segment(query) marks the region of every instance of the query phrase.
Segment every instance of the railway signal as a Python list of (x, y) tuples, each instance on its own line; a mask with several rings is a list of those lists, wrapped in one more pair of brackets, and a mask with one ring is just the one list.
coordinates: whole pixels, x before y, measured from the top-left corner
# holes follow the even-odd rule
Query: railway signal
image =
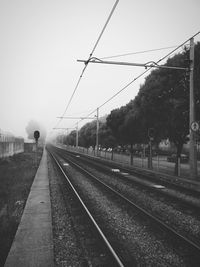
[(37, 130), (35, 131), (34, 132), (34, 137), (36, 141), (37, 143), (40, 136), (40, 132)]
[(40, 132), (37, 130), (35, 131), (34, 132), (34, 136), (36, 143), (36, 147), (35, 151), (36, 149), (35, 162), (35, 163), (37, 167), (37, 163), (38, 159), (37, 161), (38, 147), (38, 140), (40, 136)]

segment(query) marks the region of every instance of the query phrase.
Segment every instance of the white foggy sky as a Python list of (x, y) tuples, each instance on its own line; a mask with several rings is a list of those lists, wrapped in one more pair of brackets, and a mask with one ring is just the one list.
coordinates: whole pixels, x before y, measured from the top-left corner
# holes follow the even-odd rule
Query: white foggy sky
[[(26, 136), (25, 128), (30, 120), (33, 119), (41, 123), (50, 131), (58, 122), (57, 117), (62, 115), (75, 87), (84, 65), (77, 62), (77, 59), (87, 59), (116, 0), (0, 0), (0, 129), (11, 132), (16, 135)], [(200, 0), (120, 0), (116, 9), (93, 55), (100, 58), (102, 57), (178, 45), (200, 30)], [(86, 116), (107, 100), (138, 75), (143, 72), (144, 68), (93, 64), (89, 64), (67, 112), (65, 116)], [(134, 98), (138, 91), (140, 85), (145, 80), (141, 78), (134, 83), (106, 105), (100, 109), (100, 116), (107, 114), (113, 109), (124, 105)], [(117, 58), (112, 60), (144, 63), (151, 60), (157, 61), (173, 49)], [(65, 120), (60, 123), (58, 127), (74, 127), (77, 120)], [(200, 42), (200, 34), (194, 40)]]

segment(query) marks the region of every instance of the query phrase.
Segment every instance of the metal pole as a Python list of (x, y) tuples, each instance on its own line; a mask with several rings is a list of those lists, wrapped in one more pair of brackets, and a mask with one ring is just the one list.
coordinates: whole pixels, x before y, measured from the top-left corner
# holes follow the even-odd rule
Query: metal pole
[(157, 169), (159, 172), (159, 155), (157, 155)]
[(76, 133), (76, 148), (78, 148), (78, 124), (77, 122)]
[(68, 147), (68, 138), (69, 130), (67, 128), (66, 133), (66, 144)]
[(148, 163), (148, 168), (151, 169), (152, 169), (152, 139), (150, 136), (149, 143), (149, 148)]
[(38, 164), (38, 140), (36, 140), (36, 149), (35, 160), (36, 168)]
[(64, 145), (64, 132), (63, 130), (62, 137), (62, 145)]
[(183, 70), (188, 70), (187, 68), (181, 67), (170, 66), (162, 65), (158, 65), (156, 62), (143, 64), (144, 63), (135, 63), (127, 62), (109, 61), (101, 60), (96, 58), (92, 58), (89, 61), (85, 60), (78, 59), (77, 62), (82, 62), (86, 64), (89, 62), (89, 63), (106, 64), (114, 65), (131, 66), (139, 67), (150, 68), (161, 68), (166, 69)]
[(190, 141), (189, 157), (190, 167), (190, 178), (195, 179), (197, 176), (197, 154), (195, 138), (195, 134), (191, 129), (191, 125), (195, 120), (195, 109), (194, 90), (194, 82), (193, 78), (194, 66), (194, 38), (191, 38), (190, 41), (190, 116), (189, 123)]
[(97, 121), (96, 136), (96, 142), (97, 156), (99, 155), (99, 108), (97, 108)]

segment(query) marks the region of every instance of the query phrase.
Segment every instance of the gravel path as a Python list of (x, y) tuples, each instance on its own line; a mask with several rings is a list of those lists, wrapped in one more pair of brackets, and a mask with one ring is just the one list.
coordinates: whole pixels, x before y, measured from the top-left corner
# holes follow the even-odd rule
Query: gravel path
[[(134, 180), (133, 176), (129, 175), (125, 175), (124, 178), (120, 178), (116, 175), (114, 173), (109, 175), (96, 170), (95, 168), (87, 167), (87, 170), (91, 172), (98, 177), (107, 184), (114, 188), (119, 192), (125, 195), (131, 200), (152, 213), (157, 216), (165, 222), (172, 226), (178, 231), (183, 233), (190, 238), (194, 239), (199, 240), (200, 236), (200, 220), (199, 214), (188, 214), (188, 210), (184, 211), (180, 206), (174, 199), (170, 199), (170, 195), (175, 195), (181, 199), (186, 199), (191, 200), (191, 203), (195, 203), (200, 205), (199, 200), (190, 196), (177, 192), (173, 188), (173, 190), (165, 188), (165, 191), (163, 197), (161, 192), (155, 190), (154, 192), (150, 190), (142, 188), (137, 184), (134, 184)], [(168, 193), (166, 196), (166, 192)]]
[[(65, 168), (69, 176), (73, 178), (79, 192), (89, 207), (90, 211), (94, 213), (95, 218), (102, 228), (106, 235), (114, 241), (116, 250), (120, 248), (123, 259), (127, 266), (199, 266), (190, 263), (188, 259), (194, 260), (190, 257), (186, 256), (189, 252), (182, 248), (181, 255), (177, 244), (172, 243), (173, 241), (164, 236), (146, 221), (138, 216), (137, 212), (127, 209), (126, 205), (119, 204), (112, 196), (112, 194), (108, 194), (88, 178), (85, 177), (67, 164)], [(66, 196), (63, 198), (63, 193), (64, 183), (59, 177), (58, 173), (49, 161), (49, 170), (52, 205), (54, 241), (55, 253), (55, 266), (103, 266), (97, 262), (90, 260), (85, 261), (86, 253), (74, 226), (70, 213), (70, 197), (68, 207), (66, 207)], [(163, 203), (159, 203), (157, 209), (165, 213), (167, 208), (163, 208)], [(149, 206), (153, 205), (151, 200), (142, 195), (144, 202), (149, 202)], [(124, 185), (119, 188), (124, 187), (125, 191), (127, 189)], [(135, 192), (135, 196), (140, 194)], [(136, 190), (130, 188), (127, 190)], [(103, 265), (106, 266), (114, 266), (112, 265)], [(62, 160), (62, 164), (66, 161)], [(107, 177), (103, 179), (110, 179)]]
[(70, 215), (67, 211), (64, 199), (62, 193), (62, 189), (63, 185), (62, 181), (59, 177), (59, 175), (52, 162), (48, 155), (48, 166), (50, 186), (50, 190), (52, 210), (53, 231), (54, 249), (54, 256), (55, 266), (68, 266), (66, 267), (74, 266), (72, 267), (80, 266), (81, 258), (81, 251), (79, 247), (78, 241), (75, 234), (73, 229), (73, 225), (71, 220)]
[(54, 246), (54, 256), (55, 266), (93, 266), (110, 266), (107, 264), (111, 263), (110, 267), (114, 264), (113, 259), (110, 255), (102, 242), (102, 239), (97, 235), (96, 231), (88, 217), (77, 199), (71, 191), (70, 187), (66, 186), (66, 182), (65, 178), (60, 176), (60, 172), (56, 169), (55, 163), (52, 162), (50, 157), (48, 157), (48, 167), (50, 184), (50, 188), (52, 211), (53, 234)]
[(118, 204), (113, 201), (114, 200), (101, 192), (103, 191), (98, 188), (89, 180), (75, 171), (70, 166), (66, 168), (69, 175), (73, 177), (73, 181), (75, 181), (76, 185), (80, 190), (83, 197), (91, 209), (96, 211), (97, 218), (101, 224), (104, 224), (105, 231), (110, 235), (115, 237), (126, 252), (126, 255), (132, 255), (140, 266), (189, 266), (183, 258), (174, 251), (172, 247), (167, 245), (167, 242), (164, 242), (157, 237), (152, 233), (152, 229), (149, 229), (148, 223), (137, 219), (137, 214), (127, 211), (126, 207), (119, 207)]

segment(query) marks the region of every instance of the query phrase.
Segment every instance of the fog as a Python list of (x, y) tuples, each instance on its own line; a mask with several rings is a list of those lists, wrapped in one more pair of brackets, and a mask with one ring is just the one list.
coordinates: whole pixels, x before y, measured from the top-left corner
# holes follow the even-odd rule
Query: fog
[[(56, 125), (60, 127), (75, 127), (78, 119), (64, 119), (59, 122), (58, 116), (62, 115), (72, 94), (83, 69), (84, 63), (78, 63), (76, 59), (87, 59), (93, 48), (96, 41), (115, 2), (114, 0), (76, 0), (72, 1), (66, 0), (8, 0), (1, 0), (0, 5), (0, 114), (0, 128), (5, 131), (9, 131), (16, 135), (27, 138), (26, 127), (31, 120), (36, 121), (50, 133)], [(118, 5), (93, 55), (99, 58), (109, 56), (169, 47), (179, 45), (198, 31), (200, 23), (199, 15), (200, 11), (200, 0), (170, 0), (166, 1), (154, 0), (150, 1), (146, 0), (135, 1), (129, 0), (122, 0)], [(89, 64), (73, 97), (65, 116), (84, 117), (101, 105), (137, 76), (145, 70), (133, 67)], [(126, 104), (136, 96), (140, 86), (144, 81), (144, 75), (111, 101), (102, 107), (99, 111), (100, 116), (107, 114), (113, 109)], [(168, 53), (170, 49), (159, 50), (116, 58), (116, 60), (142, 63), (158, 60)], [(200, 40), (199, 35), (195, 38), (195, 42)], [(80, 127), (88, 121), (80, 122)]]

